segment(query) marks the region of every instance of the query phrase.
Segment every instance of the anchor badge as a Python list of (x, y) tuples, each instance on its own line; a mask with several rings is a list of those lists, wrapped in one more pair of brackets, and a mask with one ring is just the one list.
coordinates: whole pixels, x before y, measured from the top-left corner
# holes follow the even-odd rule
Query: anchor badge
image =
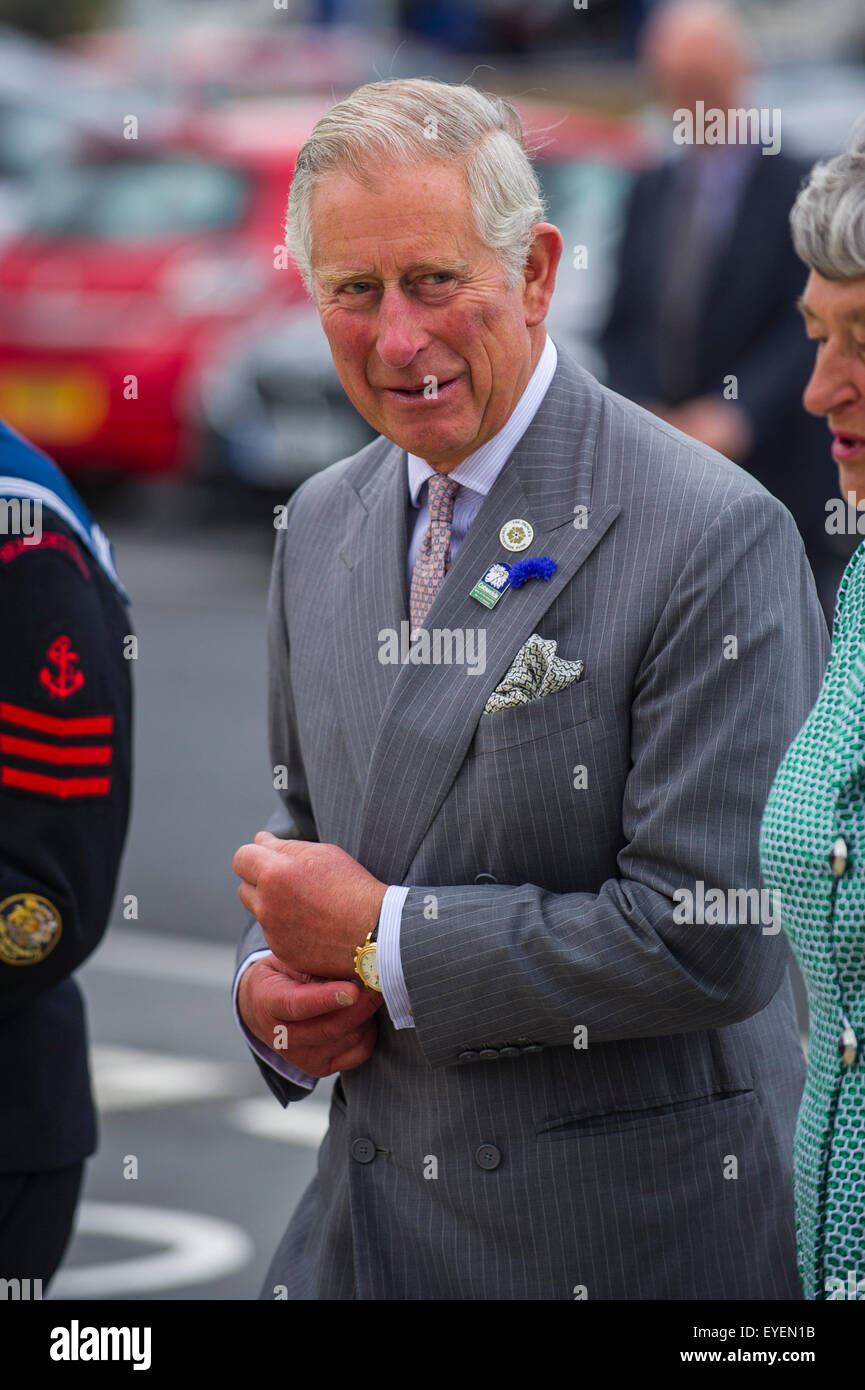
[(75, 666), (79, 659), (78, 654), (72, 650), (72, 644), (69, 636), (61, 635), (50, 644), (46, 652), (47, 660), (57, 667), (56, 673), (52, 673), (46, 666), (40, 670), (40, 680), (52, 696), (62, 699), (67, 698), (81, 688), (85, 680), (84, 673)]

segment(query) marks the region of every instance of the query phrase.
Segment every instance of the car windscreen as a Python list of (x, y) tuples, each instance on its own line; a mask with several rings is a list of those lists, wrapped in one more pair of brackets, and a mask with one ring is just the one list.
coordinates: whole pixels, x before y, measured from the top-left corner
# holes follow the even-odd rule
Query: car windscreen
[(231, 227), (241, 219), (246, 205), (248, 186), (246, 175), (237, 168), (206, 159), (165, 157), (156, 159), (122, 159), (73, 164), (36, 181), (28, 214), (28, 232), (43, 236), (91, 237), (100, 239), (141, 240)]

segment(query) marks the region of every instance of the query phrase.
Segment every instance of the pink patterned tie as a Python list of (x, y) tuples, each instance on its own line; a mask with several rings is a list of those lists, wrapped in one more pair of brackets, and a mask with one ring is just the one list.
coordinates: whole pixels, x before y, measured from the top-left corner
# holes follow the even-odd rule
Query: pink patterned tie
[(428, 491), (430, 523), (418, 551), (412, 574), (410, 598), (410, 615), (412, 630), (421, 627), (450, 565), (450, 547), (454, 502), (460, 483), (436, 472), (429, 478)]

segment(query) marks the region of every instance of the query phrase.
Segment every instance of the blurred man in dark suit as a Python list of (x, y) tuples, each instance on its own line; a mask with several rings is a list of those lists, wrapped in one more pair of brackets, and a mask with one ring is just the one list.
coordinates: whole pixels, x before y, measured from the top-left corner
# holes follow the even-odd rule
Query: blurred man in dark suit
[[(660, 6), (644, 30), (643, 55), (662, 103), (674, 113), (670, 144), (675, 156), (637, 178), (626, 216), (617, 289), (602, 340), (610, 387), (646, 406), (678, 428), (744, 466), (791, 510), (803, 535), (825, 610), (831, 611), (844, 557), (835, 552), (824, 526), (826, 500), (837, 495), (837, 483), (817, 422), (800, 405), (811, 364), (801, 336), (795, 302), (803, 287), (802, 268), (793, 251), (787, 218), (806, 167), (779, 150), (782, 112), (763, 113), (772, 119), (772, 144), (764, 139), (769, 120), (753, 144), (743, 98), (750, 64), (747, 42), (736, 17), (721, 4), (686, 2)], [(676, 144), (688, 132), (681, 113), (693, 116), (695, 143)], [(707, 127), (710, 112), (722, 112), (726, 122)]]

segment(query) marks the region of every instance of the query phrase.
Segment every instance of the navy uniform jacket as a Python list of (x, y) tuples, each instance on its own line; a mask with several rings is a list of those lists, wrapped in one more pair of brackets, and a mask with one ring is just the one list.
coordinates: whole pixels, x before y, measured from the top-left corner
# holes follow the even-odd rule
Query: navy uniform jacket
[[(83, 1001), (71, 974), (98, 945), (107, 924), (127, 827), (130, 789), (131, 682), (123, 641), (130, 630), (126, 596), (115, 573), (109, 545), (74, 490), (53, 463), (0, 422), (0, 1058), (0, 1173), (36, 1172), (77, 1163), (96, 1148), (95, 1118), (89, 1083)], [(26, 545), (29, 500), (42, 502), (40, 542)], [(25, 535), (11, 533), (8, 501), (23, 507)]]

